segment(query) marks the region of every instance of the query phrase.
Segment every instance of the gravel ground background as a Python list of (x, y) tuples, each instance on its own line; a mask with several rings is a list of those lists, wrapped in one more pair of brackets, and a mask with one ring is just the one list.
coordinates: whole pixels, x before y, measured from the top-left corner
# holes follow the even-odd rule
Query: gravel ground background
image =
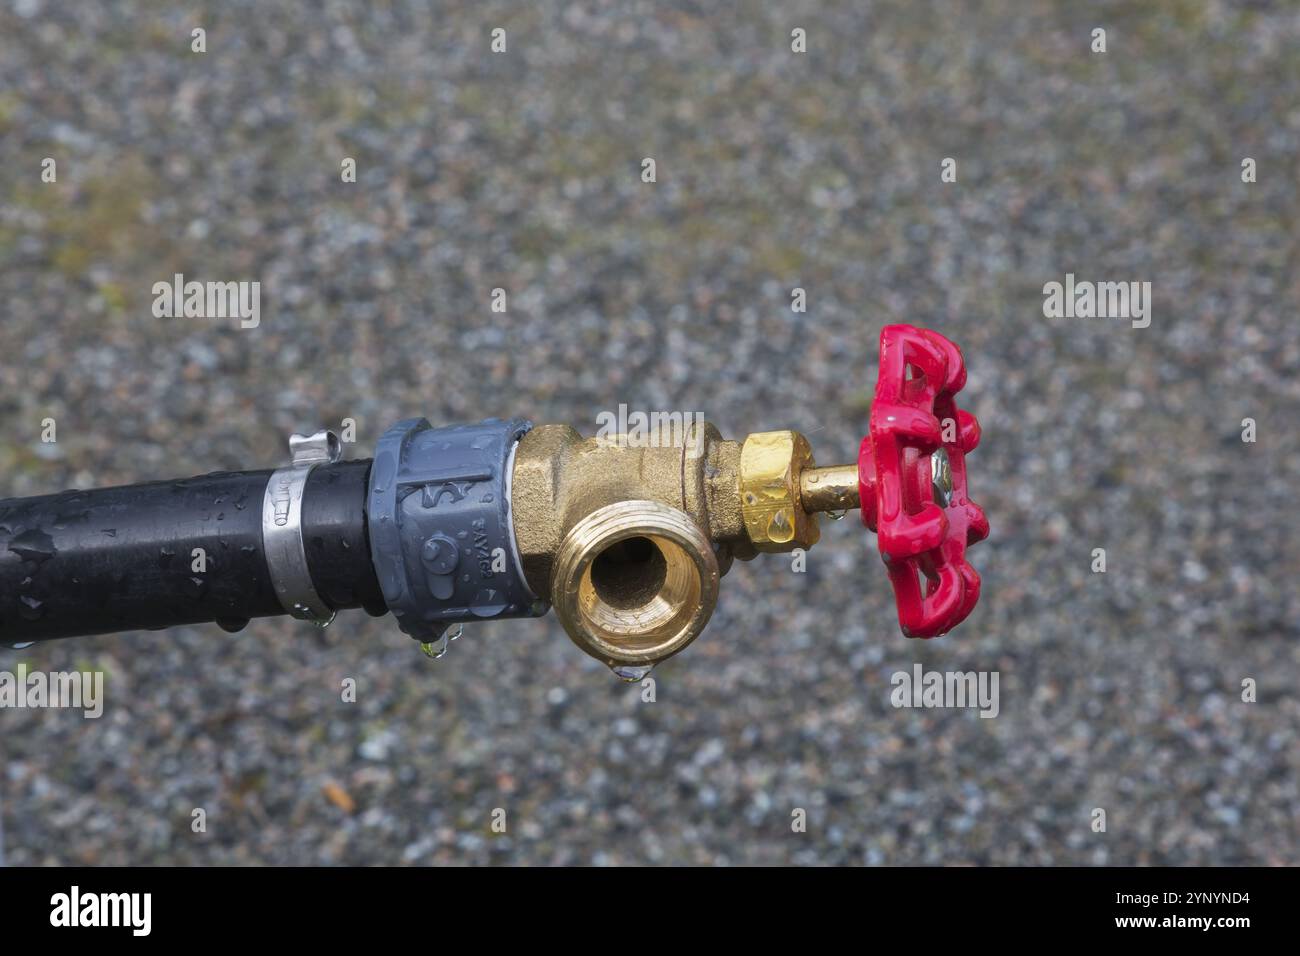
[[(435, 665), (387, 620), (352, 611), (321, 637), (289, 621), (260, 621), (235, 636), (211, 626), (60, 642), (0, 655), (0, 668), (106, 668), (110, 703), (98, 722), (71, 712), (0, 711), (4, 853), (8, 863), (769, 863), (1300, 864), (1300, 556), (1294, 507), (1300, 407), (1300, 8), (1290, 3), (558, 3), (60, 3), (18, 0), (0, 10), (0, 495), (22, 495), (280, 463), (288, 430), (355, 417), (361, 458), (392, 420), (419, 413), (438, 423), (514, 413), (593, 431), (597, 412), (618, 406), (703, 411), (729, 435), (792, 426), (809, 433), (820, 461), (849, 460), (865, 427), (879, 327), (900, 320), (938, 328), (963, 345), (971, 373), (965, 401), (985, 427), (971, 482), (994, 533), (972, 552), (985, 595), (967, 624), (935, 643), (902, 639), (873, 540), (853, 520), (827, 525), (803, 575), (778, 556), (734, 568), (706, 635), (658, 671), (654, 704), (573, 648), (554, 619), (476, 625)], [(172, 276), (262, 281), (262, 326), (153, 318), (151, 285)], [(891, 708), (890, 675), (919, 661), (929, 669), (1000, 671), (1001, 714)], [(1153, 323), (1044, 318), (1042, 285), (1070, 272), (1082, 279), (1153, 282)], [(493, 287), (509, 291), (508, 315), (489, 311)], [(942, 158), (958, 159), (958, 183), (940, 183)], [(192, 27), (207, 28), (207, 53), (189, 52)], [(58, 184), (39, 181), (44, 156), (57, 158)], [(357, 158), (358, 183), (340, 182), (342, 157)], [(792, 28), (807, 29), (809, 53), (790, 52)], [(807, 289), (808, 313), (791, 313), (792, 287)], [(1095, 26), (1107, 28), (1108, 53), (1089, 52)], [(487, 50), (496, 26), (507, 29), (507, 54)], [(358, 680), (358, 703), (339, 701), (344, 677)], [(57, 419), (57, 444), (39, 442), (44, 417)], [(1244, 677), (1258, 681), (1258, 703), (1239, 700)], [(1108, 573), (1090, 572), (1095, 547), (1107, 548)], [(640, 182), (645, 156), (657, 160), (658, 183)], [(792, 808), (808, 811), (807, 833), (791, 832)], [(1242, 158), (1257, 160), (1258, 182), (1241, 182)], [(1107, 833), (1091, 831), (1092, 808), (1107, 809)], [(1258, 442), (1242, 443), (1242, 418), (1257, 420)], [(190, 832), (193, 808), (206, 809), (207, 833)], [(496, 807), (507, 809), (508, 833), (489, 828)]]

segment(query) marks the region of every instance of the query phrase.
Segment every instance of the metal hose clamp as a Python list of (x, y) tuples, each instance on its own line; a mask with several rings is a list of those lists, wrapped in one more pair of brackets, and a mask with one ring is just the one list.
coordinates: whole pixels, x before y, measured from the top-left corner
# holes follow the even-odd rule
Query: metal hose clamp
[(310, 436), (293, 433), (289, 440), (292, 465), (275, 471), (270, 477), (265, 491), (262, 518), (263, 547), (271, 580), (281, 605), (293, 617), (326, 627), (336, 614), (322, 599), (313, 585), (307, 563), (302, 533), (302, 502), (307, 476), (316, 465), (337, 462), (342, 450), (338, 436), (330, 430), (321, 430)]

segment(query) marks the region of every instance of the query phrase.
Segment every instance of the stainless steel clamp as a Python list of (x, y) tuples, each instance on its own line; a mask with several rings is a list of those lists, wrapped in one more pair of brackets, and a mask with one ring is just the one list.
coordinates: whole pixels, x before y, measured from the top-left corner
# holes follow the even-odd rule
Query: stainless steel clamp
[(316, 465), (337, 462), (342, 454), (338, 436), (330, 430), (321, 430), (309, 436), (293, 433), (289, 440), (292, 465), (277, 470), (271, 475), (265, 491), (262, 516), (263, 548), (271, 580), (281, 605), (292, 616), (325, 628), (336, 615), (315, 590), (308, 568), (302, 532), (302, 499), (308, 475)]

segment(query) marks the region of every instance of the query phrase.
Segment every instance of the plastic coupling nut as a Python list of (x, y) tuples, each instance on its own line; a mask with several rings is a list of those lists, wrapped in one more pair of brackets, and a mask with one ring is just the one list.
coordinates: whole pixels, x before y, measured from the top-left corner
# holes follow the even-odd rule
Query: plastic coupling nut
[(436, 641), (451, 624), (470, 620), (543, 615), (550, 607), (531, 593), (522, 572), (513, 533), (509, 482), (517, 440), (532, 427), (529, 421), (488, 419), (479, 423), (433, 428), (426, 419), (403, 419), (383, 433), (377, 445), (368, 494), (368, 522), (371, 556), (384, 598), (404, 632), (422, 642)]

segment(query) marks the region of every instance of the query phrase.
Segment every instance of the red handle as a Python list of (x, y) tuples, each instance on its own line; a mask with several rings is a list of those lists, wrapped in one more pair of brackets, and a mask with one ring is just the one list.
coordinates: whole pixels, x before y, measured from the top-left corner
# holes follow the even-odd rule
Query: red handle
[[(881, 331), (879, 373), (868, 433), (860, 447), (858, 467), (863, 524), (877, 533), (878, 546), (895, 591), (901, 629), (909, 637), (931, 638), (947, 632), (967, 617), (979, 598), (980, 578), (965, 558), (966, 547), (987, 537), (990, 527), (982, 509), (967, 497), (965, 454), (977, 446), (982, 432), (973, 414), (957, 408), (954, 397), (967, 381), (961, 350), (941, 334), (907, 325), (890, 325)], [(945, 481), (944, 455), (951, 480)], [(924, 593), (919, 579), (926, 578)]]

